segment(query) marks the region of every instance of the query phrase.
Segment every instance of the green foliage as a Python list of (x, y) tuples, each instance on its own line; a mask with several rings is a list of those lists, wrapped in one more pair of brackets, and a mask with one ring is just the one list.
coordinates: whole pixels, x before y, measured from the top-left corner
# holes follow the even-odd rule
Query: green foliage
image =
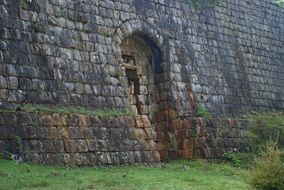
[(280, 7), (284, 8), (284, 0), (274, 0), (274, 2), (273, 0), (274, 4)]
[(283, 161), (280, 160), (283, 159), (283, 151), (278, 148), (277, 147), (277, 143), (270, 141), (264, 148), (261, 156), (255, 159), (255, 165), (251, 172), (251, 177), (250, 181), (251, 185), (257, 189), (268, 190), (283, 190), (284, 188), (284, 165)]
[(211, 113), (205, 108), (201, 106), (198, 106), (197, 111), (196, 109), (196, 114), (198, 117), (209, 118), (211, 117)]
[(0, 189), (46, 189), (50, 190), (61, 189), (71, 190), (76, 189), (127, 190), (175, 190), (206, 189), (219, 190), (236, 189), (240, 189), (245, 190), (250, 188), (245, 180), (248, 174), (247, 170), (242, 169), (223, 164), (209, 163), (205, 161), (191, 161), (187, 160), (177, 161), (171, 161), (167, 163), (163, 163), (161, 167), (131, 166), (104, 168), (67, 168), (57, 167), (39, 166), (12, 162), (8, 161), (0, 160)]
[(229, 164), (235, 167), (242, 168), (246, 168), (246, 169), (250, 168), (252, 163), (253, 163), (254, 157), (255, 155), (251, 153), (245, 152), (234, 152), (230, 151), (223, 154), (221, 158), (220, 157), (221, 162), (223, 162), (227, 164)]
[(254, 113), (247, 114), (242, 117), (250, 122), (248, 126), (248, 134), (251, 139), (252, 139), (252, 143), (251, 143), (253, 150), (258, 150), (259, 146), (264, 144), (268, 142), (272, 139), (275, 141), (278, 141), (279, 145), (280, 148), (284, 148), (284, 114), (280, 112), (266, 112), (262, 113), (252, 112)]
[(29, 6), (26, 0), (18, 0), (20, 4), (20, 8), (23, 10), (28, 10), (29, 8)]
[(220, 4), (221, 0), (189, 0), (187, 1), (191, 1), (193, 5), (196, 10), (200, 10), (206, 8), (212, 8)]
[(20, 136), (16, 135), (13, 135), (14, 140), (16, 140), (16, 142), (20, 144), (22, 140)]
[(30, 112), (48, 113), (69, 114), (74, 114), (91, 115), (103, 117), (110, 117), (129, 116), (134, 116), (134, 114), (128, 110), (126, 108), (125, 110), (121, 109), (106, 109), (94, 110), (82, 107), (66, 107), (54, 105), (31, 104), (30, 104), (27, 104), (23, 106), (21, 110), (23, 111)]
[(241, 166), (241, 161), (238, 157), (237, 153), (230, 151), (231, 152), (226, 152), (222, 155), (221, 159), (226, 162), (229, 163), (233, 164), (234, 166), (239, 167)]

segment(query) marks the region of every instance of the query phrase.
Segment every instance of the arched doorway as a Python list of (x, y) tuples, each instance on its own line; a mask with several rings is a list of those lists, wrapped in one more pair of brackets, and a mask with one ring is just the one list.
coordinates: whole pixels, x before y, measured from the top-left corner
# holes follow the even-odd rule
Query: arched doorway
[(124, 40), (121, 44), (121, 49), (123, 64), (122, 62), (122, 67), (124, 67), (127, 80), (128, 84), (128, 93), (129, 101), (131, 106), (131, 110), (137, 115), (146, 115), (151, 117), (149, 118), (154, 118), (151, 114), (156, 111), (157, 97), (157, 85), (162, 81), (159, 75), (163, 74), (162, 73), (161, 60), (161, 53), (159, 49), (145, 36), (139, 33), (135, 33)]
[(165, 125), (160, 131), (158, 127), (161, 122), (161, 112), (166, 106), (168, 97), (163, 93), (166, 89), (164, 84), (166, 80), (162, 65), (163, 61), (162, 58), (162, 54), (160, 50), (150, 38), (142, 33), (136, 32), (131, 35), (122, 41), (120, 47), (122, 59), (122, 67), (125, 71), (125, 76), (128, 88), (127, 90), (128, 94), (128, 100), (130, 109), (134, 112), (137, 127), (136, 134), (138, 140), (146, 140), (150, 150), (161, 151), (167, 148), (163, 147), (166, 136), (161, 133), (167, 129)]

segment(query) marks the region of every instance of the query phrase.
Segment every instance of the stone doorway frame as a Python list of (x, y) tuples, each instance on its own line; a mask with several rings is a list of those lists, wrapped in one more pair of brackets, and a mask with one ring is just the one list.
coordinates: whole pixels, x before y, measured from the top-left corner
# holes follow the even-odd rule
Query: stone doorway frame
[[(150, 124), (151, 128), (145, 128), (146, 137), (151, 133), (155, 133), (154, 142), (152, 141), (147, 142), (150, 148), (155, 151), (158, 151), (159, 153), (160, 160), (164, 160), (170, 158), (175, 158), (175, 154), (177, 149), (177, 145), (175, 135), (173, 130), (171, 129), (170, 122), (171, 117), (173, 117), (169, 115), (174, 112), (175, 109), (173, 105), (169, 105), (170, 100), (172, 97), (170, 88), (171, 88), (170, 74), (168, 45), (159, 31), (157, 30), (148, 23), (140, 20), (128, 20), (120, 25), (115, 31), (113, 35), (113, 39), (112, 48), (115, 53), (115, 59), (118, 60), (118, 65), (122, 66), (123, 62), (122, 57), (122, 52), (120, 46), (124, 40), (128, 38), (133, 35), (138, 35), (152, 50), (156, 52), (160, 57), (155, 59), (154, 61), (158, 61), (156, 59), (160, 59), (160, 68), (156, 66), (154, 73), (158, 73), (162, 75), (162, 79), (157, 81), (158, 85), (161, 90), (159, 99), (163, 99), (163, 103), (158, 103), (158, 107), (157, 111), (154, 115)], [(136, 121), (136, 125), (138, 133), (137, 137), (142, 133), (139, 127), (139, 123), (143, 123), (144, 127), (148, 123), (149, 125), (148, 119), (142, 117), (139, 122)], [(124, 84), (127, 82), (124, 77)], [(124, 72), (122, 68), (121, 70), (122, 74)]]

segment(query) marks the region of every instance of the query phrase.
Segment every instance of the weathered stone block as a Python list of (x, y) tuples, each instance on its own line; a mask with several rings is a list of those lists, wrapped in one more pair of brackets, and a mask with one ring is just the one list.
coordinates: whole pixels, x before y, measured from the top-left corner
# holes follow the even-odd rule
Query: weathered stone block
[(79, 127), (70, 127), (68, 128), (69, 130), (69, 134), (71, 139), (78, 139), (82, 138), (81, 134), (80, 129)]
[(68, 153), (76, 153), (77, 151), (76, 141), (74, 140), (65, 140), (63, 141), (64, 147), (64, 151)]
[(88, 152), (88, 145), (86, 140), (76, 140), (75, 145), (77, 147), (77, 151), (75, 151), (80, 153), (83, 152)]
[(41, 115), (40, 118), (40, 125), (43, 126), (52, 126), (53, 124), (53, 117), (50, 115)]
[(4, 124), (2, 125), (7, 126), (16, 126), (18, 125), (17, 118), (16, 114), (13, 112), (9, 113), (3, 113), (2, 116), (3, 114), (3, 118)]

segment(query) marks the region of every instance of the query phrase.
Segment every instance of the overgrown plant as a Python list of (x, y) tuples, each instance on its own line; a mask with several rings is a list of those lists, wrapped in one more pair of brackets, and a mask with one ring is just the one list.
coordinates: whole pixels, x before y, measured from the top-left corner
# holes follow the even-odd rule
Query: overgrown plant
[(237, 153), (230, 151), (231, 152), (226, 152), (222, 155), (221, 159), (227, 163), (231, 163), (233, 166), (240, 167), (241, 165), (241, 161), (238, 157)]
[(283, 154), (283, 150), (282, 150), (277, 147), (277, 143), (272, 141), (269, 141), (264, 147), (261, 152), (261, 156), (255, 159), (255, 164), (251, 171), (251, 173), (250, 184), (257, 189), (264, 190), (283, 190), (284, 188), (284, 171)]
[(220, 161), (231, 165), (235, 167), (242, 168), (246, 168), (246, 169), (250, 168), (252, 163), (253, 163), (255, 154), (248, 152), (240, 152), (230, 151), (225, 153), (221, 156)]
[(280, 112), (266, 112), (260, 113), (256, 112), (252, 112), (252, 113), (244, 115), (243, 117), (244, 119), (249, 121), (248, 130), (248, 135), (252, 141), (251, 146), (252, 149), (256, 151), (258, 150), (259, 146), (264, 144), (268, 142), (272, 139), (277, 142), (278, 142), (279, 147), (283, 149), (284, 147), (284, 114)]

